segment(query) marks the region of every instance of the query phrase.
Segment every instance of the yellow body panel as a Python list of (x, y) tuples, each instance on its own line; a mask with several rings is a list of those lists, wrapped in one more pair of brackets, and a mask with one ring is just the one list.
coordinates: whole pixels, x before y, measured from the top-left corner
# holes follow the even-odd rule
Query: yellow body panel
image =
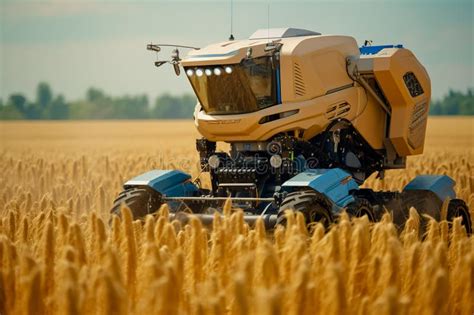
[[(311, 127), (314, 131), (314, 135), (320, 133), (331, 121), (327, 115), (328, 110), (334, 105), (346, 103), (351, 105), (350, 110), (339, 117), (342, 118), (351, 119), (355, 117), (358, 111), (357, 107), (359, 103), (358, 99), (361, 88), (353, 87), (342, 91), (306, 101), (281, 104), (269, 107), (256, 112), (236, 115), (209, 115), (202, 111), (198, 110), (195, 114), (195, 119), (198, 130), (204, 137), (212, 141), (224, 141), (228, 142), (237, 141), (263, 141), (267, 140), (277, 133), (292, 131), (299, 131), (303, 132)], [(298, 112), (288, 117), (260, 124), (259, 122), (262, 118), (280, 113), (290, 113), (298, 109)]]
[[(431, 91), (429, 78), (424, 68), (409, 50), (401, 48), (385, 48), (372, 55), (360, 55), (358, 45), (352, 37), (332, 35), (318, 35), (276, 39), (275, 43), (281, 44), (280, 59), (281, 99), (282, 103), (253, 112), (243, 114), (209, 115), (197, 104), (195, 112), (195, 123), (198, 130), (207, 140), (228, 142), (245, 141), (265, 141), (280, 133), (288, 132), (297, 137), (307, 140), (324, 131), (333, 120), (341, 118), (349, 121), (374, 150), (383, 150), (390, 141), (399, 156), (404, 157), (410, 155), (422, 153)], [(250, 46), (253, 58), (267, 54), (265, 48), (270, 40), (253, 40), (231, 41), (211, 45), (200, 50), (191, 52), (181, 63), (185, 66), (199, 66), (237, 64), (247, 55)], [(354, 57), (366, 76), (374, 78), (391, 113), (387, 113), (380, 104), (353, 76), (349, 76), (346, 61), (350, 57)], [(408, 73), (410, 78), (415, 77), (423, 91), (421, 95), (412, 96), (404, 78)], [(273, 121), (265, 121), (268, 117), (278, 115), (282, 117)]]
[(344, 36), (324, 35), (326, 36), (318, 36), (308, 37), (304, 39), (298, 38), (285, 39), (282, 47), (280, 64), (281, 70), (282, 85), (281, 89), (282, 97), (282, 102), (290, 102), (307, 100), (324, 95), (333, 90), (353, 83), (346, 71), (345, 60), (347, 56), (359, 53), (356, 41), (352, 37)]
[[(374, 58), (374, 74), (391, 106), (392, 110), (389, 137), (396, 150), (400, 156), (405, 156), (419, 154), (423, 152), (426, 127), (428, 116), (431, 93), (430, 80), (425, 68), (418, 61), (411, 51), (407, 49), (384, 49), (384, 53)], [(413, 97), (410, 93), (403, 79), (404, 75), (411, 72), (413, 73), (423, 89), (423, 94)]]
[(384, 143), (383, 143), (387, 120), (387, 116), (383, 110), (370, 95), (368, 95), (361, 87), (361, 91), (359, 99), (359, 113), (356, 118), (351, 121), (353, 125), (356, 129), (369, 144), (373, 148), (377, 150), (384, 148)]

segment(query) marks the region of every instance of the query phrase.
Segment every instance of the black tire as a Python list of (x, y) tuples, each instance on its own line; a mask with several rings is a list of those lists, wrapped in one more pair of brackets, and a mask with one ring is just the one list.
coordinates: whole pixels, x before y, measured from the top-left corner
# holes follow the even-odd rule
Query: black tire
[(156, 212), (161, 206), (163, 202), (161, 200), (161, 194), (147, 187), (132, 187), (125, 190), (121, 192), (114, 202), (114, 204), (111, 210), (111, 215), (121, 215), (120, 211), (123, 204), (127, 206), (131, 211), (134, 219), (139, 219), (143, 218), (147, 215)]
[(285, 212), (288, 210), (301, 212), (304, 216), (306, 224), (309, 228), (312, 223), (322, 223), (327, 230), (334, 221), (331, 211), (331, 206), (321, 194), (312, 190), (305, 190), (303, 191), (297, 191), (288, 194), (282, 202), (279, 209), (277, 217), (277, 225), (279, 224), (285, 226), (286, 224), (286, 219)]
[(459, 199), (453, 199), (449, 202), (447, 214), (447, 218), (448, 222), (452, 222), (454, 218), (458, 217), (462, 217), (462, 224), (465, 228), (468, 235), (472, 235), (472, 221), (470, 215), (469, 209), (465, 202), (463, 200)]
[(376, 218), (374, 210), (371, 204), (367, 199), (363, 198), (358, 198), (356, 197), (355, 201), (354, 201), (350, 203), (346, 206), (346, 212), (352, 217), (362, 217), (366, 214), (370, 222), (375, 222)]

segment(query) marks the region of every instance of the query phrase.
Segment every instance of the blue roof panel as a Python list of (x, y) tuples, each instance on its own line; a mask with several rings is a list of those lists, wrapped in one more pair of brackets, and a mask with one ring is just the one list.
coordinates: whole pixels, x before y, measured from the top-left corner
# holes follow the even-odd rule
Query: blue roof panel
[(376, 54), (380, 51), (385, 48), (403, 48), (403, 45), (401, 44), (397, 44), (399, 45), (388, 45), (370, 46), (363, 46), (359, 48), (362, 55), (371, 55)]

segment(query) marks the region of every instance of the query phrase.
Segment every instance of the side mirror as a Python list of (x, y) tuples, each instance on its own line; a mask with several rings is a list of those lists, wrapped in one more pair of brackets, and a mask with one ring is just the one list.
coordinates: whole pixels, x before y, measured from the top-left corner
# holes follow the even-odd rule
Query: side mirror
[[(175, 74), (179, 76), (181, 71), (179, 65), (180, 67), (180, 62), (181, 60), (179, 54), (179, 49), (175, 48), (172, 52), (170, 61), (157, 61), (154, 63), (156, 67), (159, 67), (166, 63), (168, 63), (172, 64), (175, 72)], [(177, 47), (189, 49), (199, 50), (200, 48), (196, 47), (180, 45), (164, 44), (148, 44), (147, 46), (147, 50), (153, 51), (157, 52), (157, 53), (161, 51), (161, 46), (171, 47)]]
[(179, 56), (179, 51), (177, 48), (172, 51), (171, 60), (171, 64), (173, 64), (173, 67), (176, 75), (179, 76), (180, 74), (179, 62), (181, 61), (180, 57)]
[(155, 51), (156, 52), (160, 52), (161, 50), (161, 48), (157, 45), (152, 44), (148, 44), (147, 46), (147, 50)]
[(174, 70), (176, 75), (179, 76), (180, 74), (180, 69), (179, 64), (175, 63), (173, 65)]

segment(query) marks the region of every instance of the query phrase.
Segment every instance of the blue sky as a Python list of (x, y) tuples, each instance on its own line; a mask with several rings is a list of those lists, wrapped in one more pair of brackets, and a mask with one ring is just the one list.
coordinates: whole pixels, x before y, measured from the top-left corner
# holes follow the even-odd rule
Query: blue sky
[[(145, 93), (152, 98), (164, 92), (175, 94), (192, 91), (184, 76), (176, 77), (170, 67), (154, 68), (153, 63), (156, 57), (144, 48), (148, 42), (167, 42), (203, 46), (210, 43), (226, 40), (229, 35), (229, 1), (204, 2), (164, 1), (16, 1), (0, 0), (0, 97), (5, 99), (11, 92), (23, 92), (32, 98), (38, 81), (48, 81), (55, 91), (63, 93), (68, 99), (81, 98), (89, 86), (98, 87), (113, 95)], [(234, 35), (238, 38), (246, 38), (257, 29), (267, 27), (267, 8), (270, 4), (270, 27), (292, 27), (305, 28), (327, 34), (341, 34), (354, 36), (360, 45), (366, 39), (371, 39), (376, 44), (403, 44), (414, 52), (427, 69), (431, 77), (434, 97), (439, 98), (451, 88), (461, 90), (474, 86), (473, 75), (474, 70), (473, 6), (472, 1), (407, 0), (395, 1), (263, 1), (244, 1), (234, 0)]]

